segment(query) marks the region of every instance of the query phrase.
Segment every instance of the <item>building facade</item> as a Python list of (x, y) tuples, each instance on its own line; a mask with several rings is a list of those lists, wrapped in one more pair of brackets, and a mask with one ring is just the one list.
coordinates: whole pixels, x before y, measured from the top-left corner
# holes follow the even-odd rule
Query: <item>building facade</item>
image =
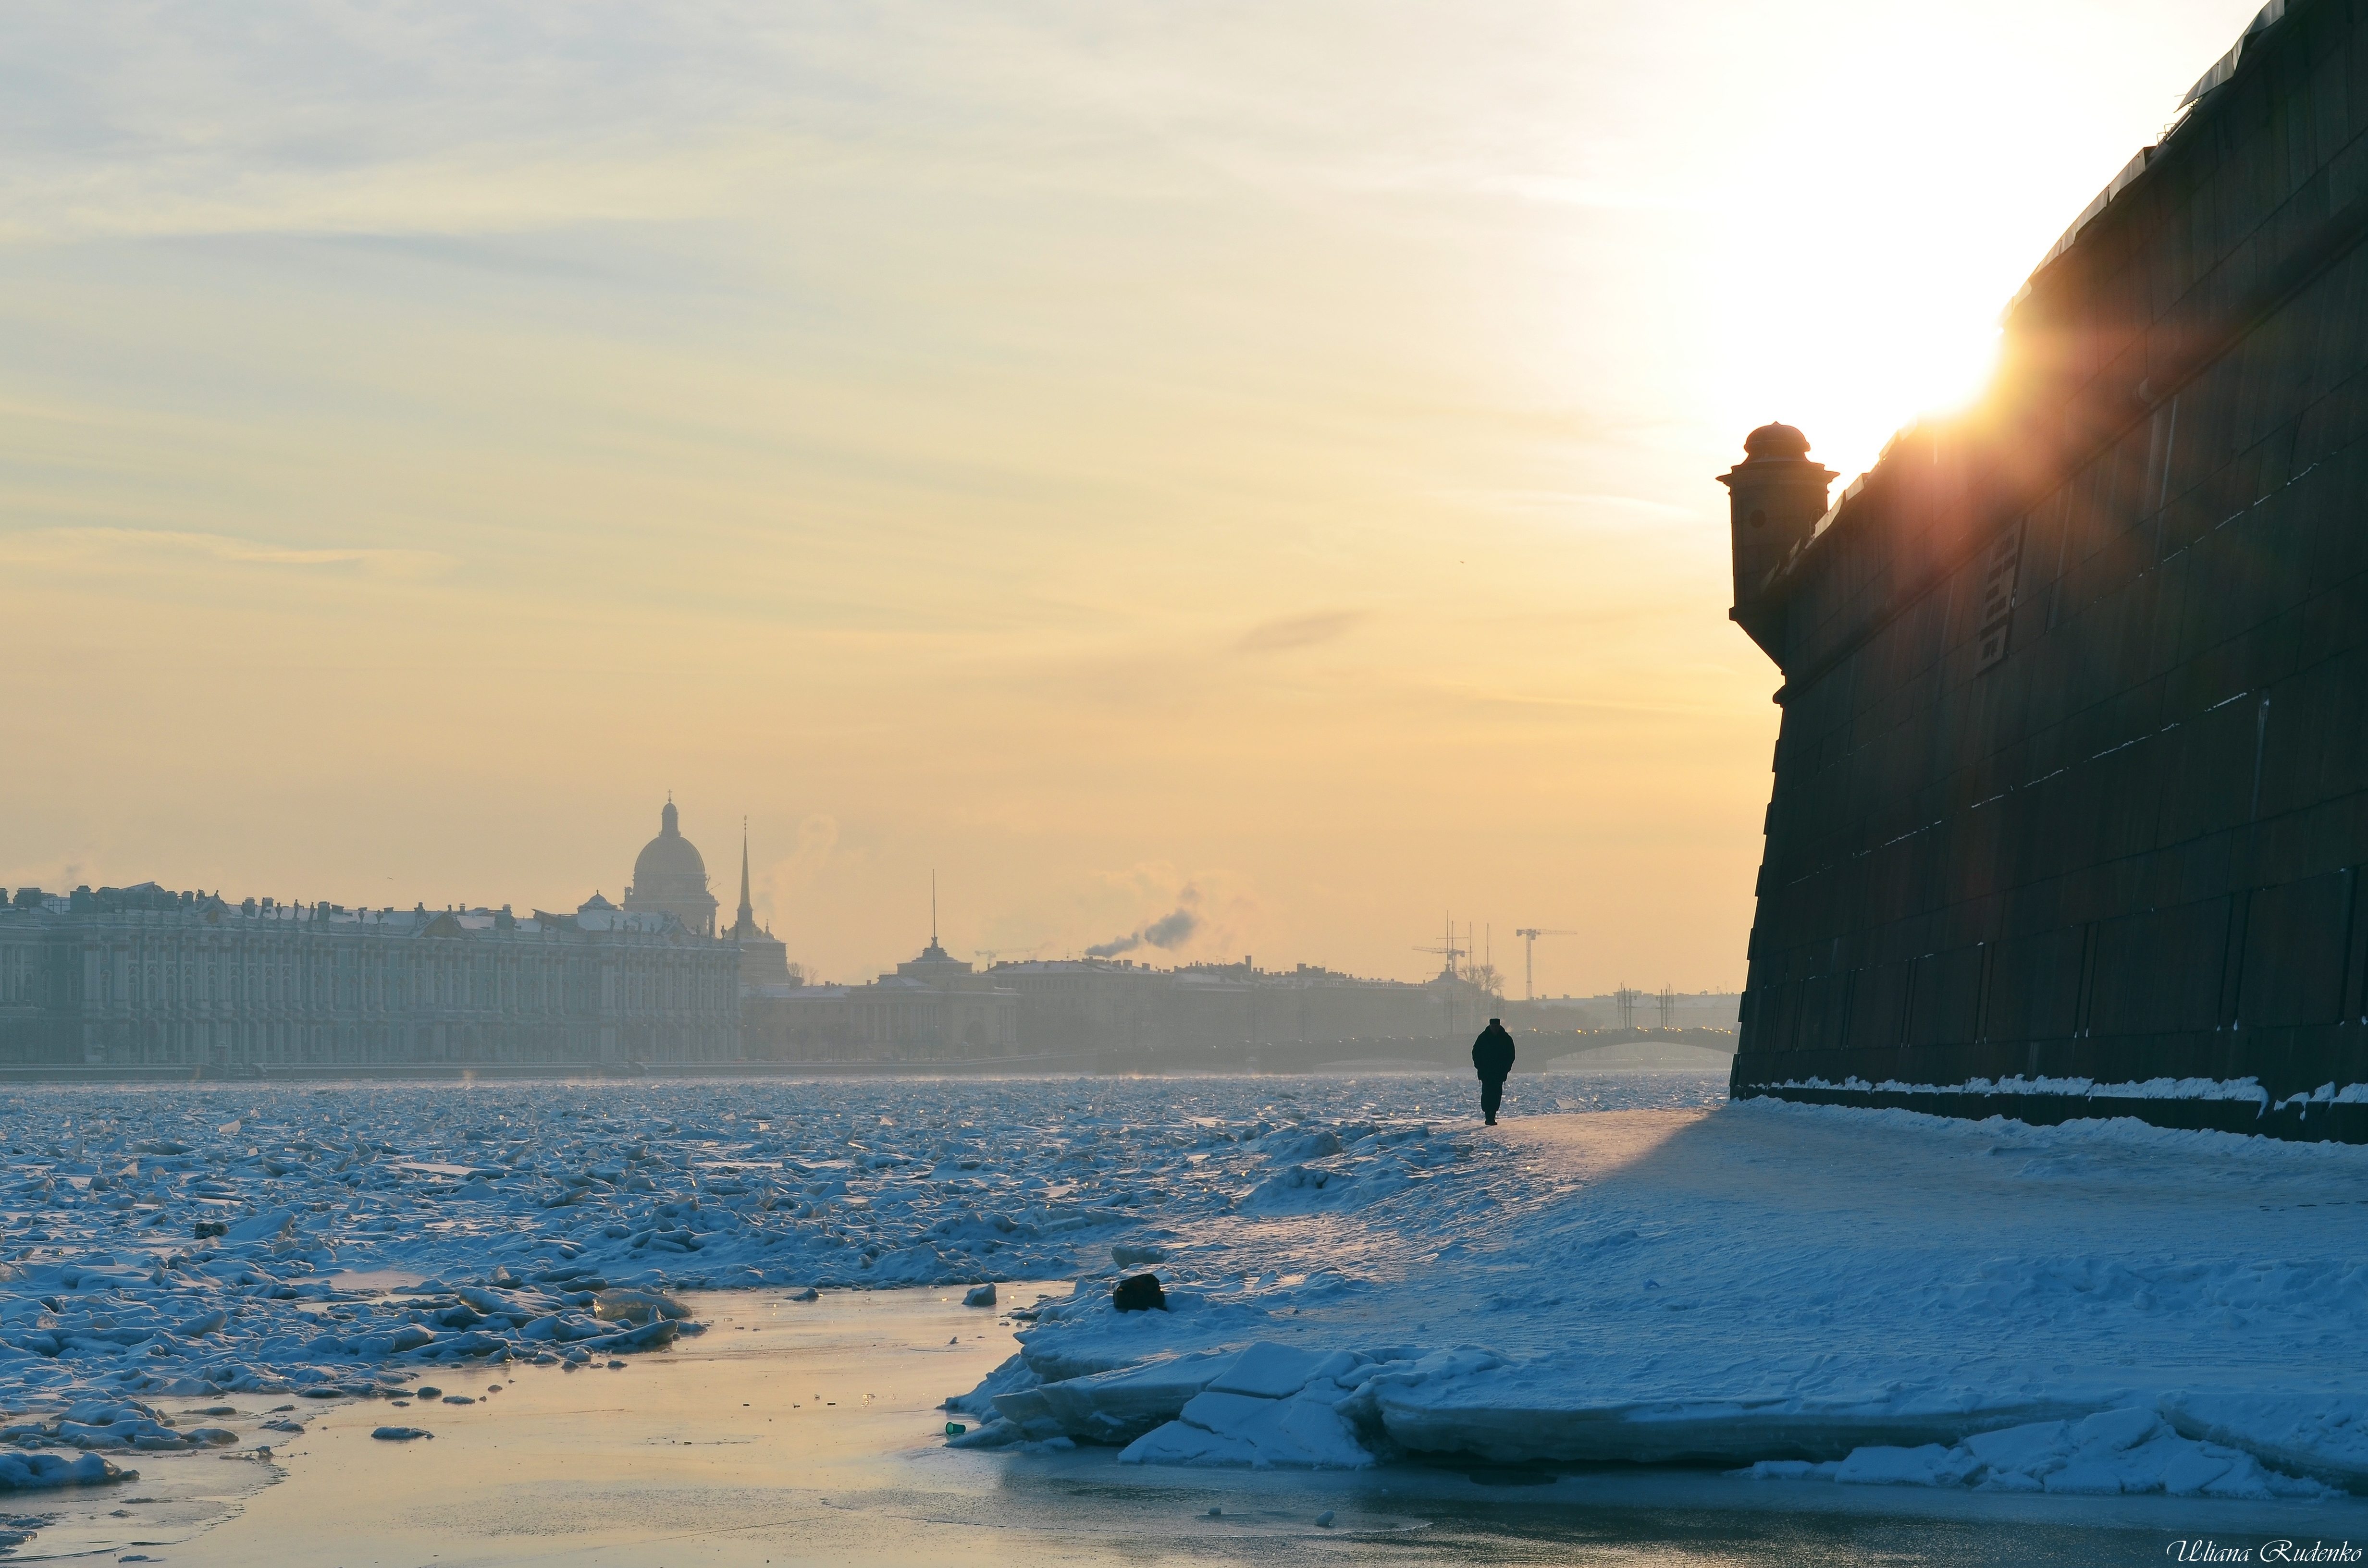
[(1019, 992), (1021, 1029), (1033, 1049), (1127, 1051), (1190, 1058), (1196, 1052), (1262, 1046), (1453, 1040), (1475, 1035), (1494, 1010), (1497, 999), (1458, 974), (1446, 973), (1421, 984), (1353, 977), (1303, 964), (1291, 971), (1261, 971), (1247, 960), (1238, 964), (1191, 964), (1163, 971), (1118, 959), (1007, 961), (987, 971), (997, 983)]
[(1288, 971), (1259, 971), (1249, 963), (1191, 965), (1159, 971), (1120, 959), (1003, 961), (982, 972), (949, 955), (934, 939), (920, 956), (867, 985), (766, 985), (744, 987), (745, 1032), (750, 1055), (789, 1060), (891, 1058), (951, 1060), (1010, 1054), (1080, 1056), (1162, 1067), (1193, 1067), (1219, 1052), (1227, 1062), (1265, 1047), (1339, 1046), (1341, 1055), (1383, 1054), (1413, 1042), (1468, 1041), (1502, 1003), (1459, 975), (1418, 984), (1354, 978), (1304, 965)]
[(1023, 1039), (1019, 992), (947, 953), (934, 937), (919, 956), (866, 985), (757, 984), (743, 990), (744, 1035), (749, 1055), (772, 1060), (971, 1060), (1019, 1054)]
[(693, 936), (672, 915), (620, 910), (597, 896), (573, 914), (517, 916), (509, 910), (362, 910), (249, 900), (233, 906), (216, 896), (146, 885), (45, 897), (28, 889), (0, 914), (0, 1063), (140, 1067), (240, 1068), (449, 1063), (642, 1063), (732, 1059), (739, 1055), (738, 949)]

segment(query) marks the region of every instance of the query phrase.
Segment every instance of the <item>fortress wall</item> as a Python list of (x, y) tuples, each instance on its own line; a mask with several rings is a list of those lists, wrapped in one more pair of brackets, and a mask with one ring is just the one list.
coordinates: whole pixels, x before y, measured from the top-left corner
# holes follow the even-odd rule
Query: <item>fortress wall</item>
[(2343, 0), (2299, 0), (2065, 253), (2038, 276), (2009, 318), (1998, 397), (1972, 417), (1905, 434), (1820, 536), (1736, 615), (1784, 668), (1783, 712), (1735, 1082), (1737, 1093), (1809, 1079), (1948, 1085), (2025, 1074), (2097, 1080), (2256, 1077), (2276, 1097), (2368, 1076), (2368, 36)]

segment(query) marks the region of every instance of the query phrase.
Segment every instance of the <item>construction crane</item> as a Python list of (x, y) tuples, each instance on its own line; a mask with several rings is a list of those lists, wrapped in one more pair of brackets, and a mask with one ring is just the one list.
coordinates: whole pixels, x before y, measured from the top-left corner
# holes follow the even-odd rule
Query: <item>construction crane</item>
[(1445, 973), (1452, 978), (1458, 973), (1456, 960), (1469, 954), (1469, 946), (1457, 946), (1454, 925), (1451, 915), (1445, 922), (1443, 944), (1433, 946), (1417, 946), (1411, 950), (1443, 955), (1445, 961)]
[(1529, 1000), (1535, 1000), (1533, 971), (1534, 943), (1537, 937), (1565, 935), (1577, 935), (1581, 933), (1572, 929), (1524, 927), (1516, 929), (1515, 934), (1525, 940), (1525, 990)]

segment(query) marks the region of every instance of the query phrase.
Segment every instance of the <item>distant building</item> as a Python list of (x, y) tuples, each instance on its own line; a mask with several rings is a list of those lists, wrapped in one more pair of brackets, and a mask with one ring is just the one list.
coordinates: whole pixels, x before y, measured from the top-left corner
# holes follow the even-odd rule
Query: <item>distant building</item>
[(745, 825), (743, 860), (739, 901), (734, 923), (726, 937), (740, 951), (739, 979), (744, 996), (757, 986), (795, 984), (802, 977), (793, 973), (788, 960), (786, 947), (756, 921), (751, 903), (748, 851)]
[(1031, 1051), (1111, 1051), (1178, 1056), (1188, 1063), (1194, 1053), (1267, 1045), (1340, 1044), (1345, 1047), (1469, 1038), (1486, 1022), (1493, 998), (1462, 976), (1445, 972), (1423, 983), (1362, 979), (1304, 964), (1281, 972), (1258, 970), (1247, 959), (1238, 964), (1194, 964), (1161, 971), (1122, 960), (1087, 959), (1004, 962), (987, 971), (990, 979), (1020, 994), (1020, 1029)]
[(679, 832), (677, 810), (669, 797), (662, 810), (660, 833), (644, 846), (636, 859), (632, 884), (627, 889), (623, 907), (628, 911), (672, 914), (692, 936), (715, 937), (719, 903), (711, 892), (703, 858), (698, 849)]
[(861, 1059), (962, 1060), (1018, 1054), (1022, 1040), (1019, 994), (947, 953), (934, 936), (918, 957), (864, 986), (768, 984), (744, 988), (742, 998), (744, 1037), (749, 1056), (778, 1060), (855, 1060)]
[(129, 1067), (253, 1068), (452, 1062), (552, 1064), (722, 1060), (740, 1055), (736, 947), (694, 937), (670, 912), (620, 910), (597, 895), (570, 915), (482, 909), (435, 911), (279, 905), (268, 898), (231, 905), (216, 896), (147, 884), (53, 897), (28, 888), (0, 913), (0, 1062)]

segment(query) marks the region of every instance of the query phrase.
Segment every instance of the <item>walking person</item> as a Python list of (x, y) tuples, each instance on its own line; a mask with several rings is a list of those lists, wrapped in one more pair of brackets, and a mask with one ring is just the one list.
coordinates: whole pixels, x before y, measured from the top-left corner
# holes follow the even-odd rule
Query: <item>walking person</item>
[(1484, 1030), (1474, 1040), (1472, 1057), (1481, 1085), (1481, 1105), (1486, 1125), (1496, 1125), (1502, 1098), (1504, 1082), (1513, 1065), (1516, 1054), (1514, 1041), (1498, 1018), (1491, 1018)]

